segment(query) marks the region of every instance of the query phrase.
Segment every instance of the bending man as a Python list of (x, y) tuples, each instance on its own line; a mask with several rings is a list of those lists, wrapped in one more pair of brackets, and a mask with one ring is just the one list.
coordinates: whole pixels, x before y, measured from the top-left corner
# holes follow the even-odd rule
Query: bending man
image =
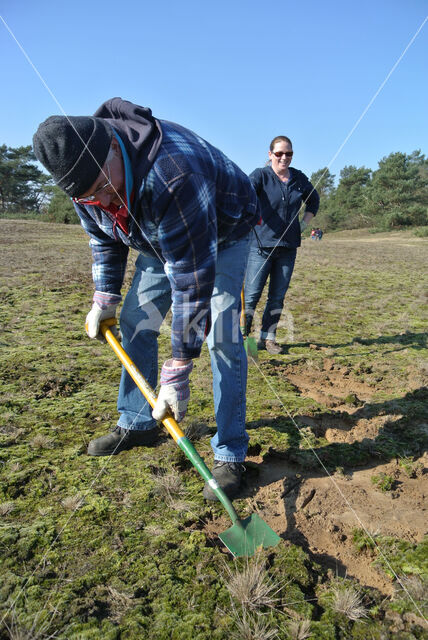
[[(93, 257), (93, 278), (95, 285), (92, 308), (86, 318), (90, 338), (98, 337), (100, 320), (116, 316), (130, 246), (138, 251), (135, 274), (121, 310), (120, 325), (125, 350), (153, 387), (157, 384), (158, 360), (157, 342), (160, 326), (172, 303), (171, 357), (162, 365), (160, 393), (153, 412), (126, 371), (122, 372), (118, 398), (119, 419), (111, 432), (90, 442), (87, 454), (97, 456), (112, 455), (133, 447), (152, 445), (158, 437), (157, 423), (170, 411), (178, 421), (183, 420), (189, 399), (189, 376), (206, 337), (211, 359), (217, 432), (211, 441), (215, 459), (213, 474), (230, 498), (239, 491), (248, 438), (245, 427), (247, 361), (239, 328), (240, 293), (245, 272), (252, 228), (259, 218), (256, 194), (248, 177), (220, 151), (191, 131), (173, 123), (153, 118), (151, 110), (114, 97), (102, 105), (93, 116), (52, 116), (40, 125), (33, 139), (34, 152), (59, 186), (72, 198), (83, 227), (89, 236)], [(217, 499), (207, 484), (203, 492), (207, 499)]]

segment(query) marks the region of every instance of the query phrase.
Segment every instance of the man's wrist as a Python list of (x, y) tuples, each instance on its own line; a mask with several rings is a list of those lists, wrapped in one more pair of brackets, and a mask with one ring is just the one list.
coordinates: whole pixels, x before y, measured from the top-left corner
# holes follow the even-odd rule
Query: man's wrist
[(175, 367), (183, 367), (188, 365), (191, 361), (191, 359), (181, 360), (183, 359), (172, 359), (171, 364), (170, 366)]

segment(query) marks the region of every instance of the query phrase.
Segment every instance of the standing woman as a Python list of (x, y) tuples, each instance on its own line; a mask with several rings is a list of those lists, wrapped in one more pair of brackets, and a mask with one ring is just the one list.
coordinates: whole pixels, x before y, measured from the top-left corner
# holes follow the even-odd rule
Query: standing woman
[[(281, 314), (284, 300), (293, 272), (297, 249), (301, 243), (301, 233), (317, 212), (319, 207), (319, 195), (304, 173), (290, 166), (293, 154), (291, 139), (285, 136), (277, 136), (271, 141), (269, 153), (269, 164), (252, 172), (250, 178), (257, 193), (261, 208), (262, 222), (256, 228), (250, 252), (245, 282), (246, 335), (249, 334), (255, 310), (269, 275), (270, 277), (268, 299), (264, 310), (258, 347), (272, 354), (278, 354), (282, 351), (281, 347), (276, 341), (276, 330)], [(298, 216), (302, 203), (306, 205), (304, 215), (300, 223)]]

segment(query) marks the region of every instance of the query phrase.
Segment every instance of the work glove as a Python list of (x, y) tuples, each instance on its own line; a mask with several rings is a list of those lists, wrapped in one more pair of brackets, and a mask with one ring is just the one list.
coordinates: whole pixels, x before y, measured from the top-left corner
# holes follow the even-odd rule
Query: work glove
[(160, 380), (161, 386), (157, 401), (152, 411), (152, 415), (155, 420), (162, 420), (167, 416), (172, 414), (178, 423), (185, 417), (190, 396), (189, 381), (189, 376), (193, 368), (193, 361), (190, 361), (186, 364), (182, 366), (172, 366), (172, 360), (167, 360), (162, 367)]
[(307, 228), (308, 224), (305, 220), (302, 219), (300, 222), (300, 229), (302, 233)]
[[(103, 292), (95, 292), (94, 296), (97, 300), (94, 301), (91, 309), (86, 318), (85, 327), (87, 334), (91, 339), (96, 338), (105, 343), (105, 339), (100, 332), (100, 322), (109, 318), (115, 318), (116, 314), (116, 309), (120, 301), (121, 297), (113, 294), (104, 294), (104, 298), (109, 297), (109, 301), (113, 297), (117, 298), (119, 302), (107, 304), (103, 302)], [(119, 337), (119, 333), (117, 327), (113, 326), (110, 328), (116, 337)]]

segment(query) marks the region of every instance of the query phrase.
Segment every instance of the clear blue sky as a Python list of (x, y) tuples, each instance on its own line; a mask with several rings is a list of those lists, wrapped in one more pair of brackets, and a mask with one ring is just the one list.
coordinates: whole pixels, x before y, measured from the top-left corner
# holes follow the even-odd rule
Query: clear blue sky
[[(188, 126), (224, 151), (247, 173), (266, 162), (269, 142), (275, 135), (286, 134), (292, 139), (295, 152), (293, 165), (309, 174), (329, 164), (428, 14), (427, 0), (304, 1), (207, 0), (106, 1), (76, 0), (70, 2), (3, 0), (0, 4), (0, 57), (1, 61), (0, 142), (12, 147), (31, 144), (32, 136), (41, 120), (61, 110), (16, 43), (15, 37), (65, 112), (70, 115), (92, 114), (105, 99), (118, 96), (151, 108), (155, 116)], [(428, 153), (428, 20), (329, 169), (337, 176), (346, 164), (377, 169), (379, 159), (395, 151)]]

